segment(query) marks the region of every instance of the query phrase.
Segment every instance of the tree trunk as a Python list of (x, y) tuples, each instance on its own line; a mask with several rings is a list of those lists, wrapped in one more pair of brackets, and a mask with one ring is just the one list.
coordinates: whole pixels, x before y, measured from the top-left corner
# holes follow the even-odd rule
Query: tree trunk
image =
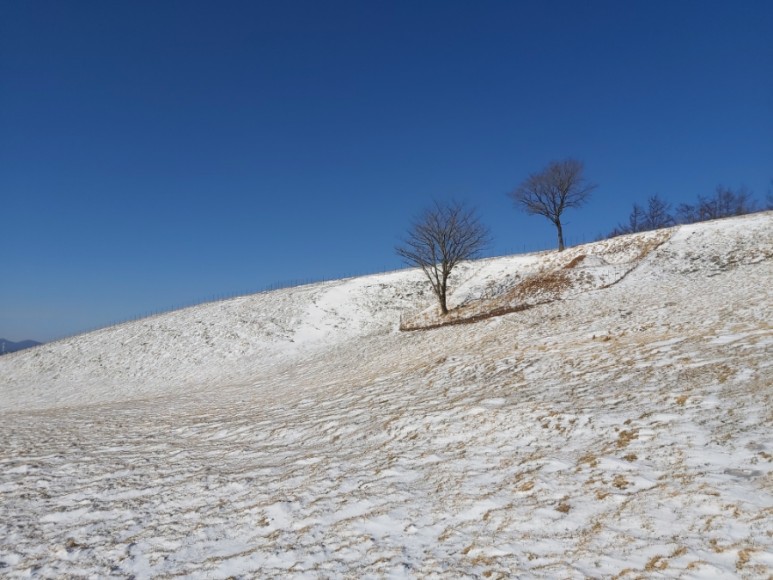
[(556, 226), (557, 230), (558, 240), (558, 252), (563, 251), (565, 248), (563, 235), (562, 226), (560, 220), (554, 222)]
[(442, 315), (448, 315), (447, 300), (447, 275), (444, 275), (440, 288), (440, 291), (438, 296), (440, 304), (441, 310)]

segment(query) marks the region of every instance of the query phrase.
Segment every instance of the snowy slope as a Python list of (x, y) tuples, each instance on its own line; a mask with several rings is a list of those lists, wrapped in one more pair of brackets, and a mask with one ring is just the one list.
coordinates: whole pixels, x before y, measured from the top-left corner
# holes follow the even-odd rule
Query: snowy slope
[[(0, 576), (193, 577), (603, 577), (768, 578), (773, 572), (773, 314), (773, 213), (674, 228), (648, 253), (609, 249), (611, 241), (555, 252), (466, 263), (457, 276), (452, 306), (506, 298), (528, 277), (562, 268), (575, 258), (587, 284), (527, 310), (471, 324), (407, 333), (397, 331), (400, 314), (415, 316), (433, 305), (419, 273), (407, 271), (285, 290), (188, 309), (0, 357)], [(632, 248), (642, 241), (639, 235), (621, 239)]]
[(4, 360), (0, 372), (2, 401), (0, 409), (26, 409), (121, 401), (164, 394), (183, 394), (261, 375), (274, 363), (296, 358), (362, 335), (382, 334), (395, 329), (401, 310), (428, 292), (416, 271), (381, 275), (287, 289), (203, 305), (152, 317), (38, 347), (27, 356)]

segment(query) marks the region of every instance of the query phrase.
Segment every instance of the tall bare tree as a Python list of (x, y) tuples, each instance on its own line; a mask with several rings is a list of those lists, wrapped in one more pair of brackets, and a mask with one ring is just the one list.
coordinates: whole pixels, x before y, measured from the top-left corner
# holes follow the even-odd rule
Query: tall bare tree
[(566, 209), (579, 207), (586, 202), (596, 185), (586, 181), (583, 175), (583, 163), (574, 159), (566, 159), (559, 161), (554, 161), (541, 171), (531, 175), (513, 191), (509, 194), (516, 206), (529, 214), (542, 215), (551, 221), (557, 229), (559, 252), (565, 248), (561, 218), (563, 213)]
[(448, 314), (447, 299), (448, 281), (452, 271), (460, 261), (476, 257), (488, 245), (490, 237), (489, 230), (481, 223), (474, 210), (456, 202), (436, 202), (432, 206), (426, 209), (414, 220), (401, 244), (396, 247), (396, 252), (408, 265), (420, 267), (427, 277), (438, 300), (442, 315)]

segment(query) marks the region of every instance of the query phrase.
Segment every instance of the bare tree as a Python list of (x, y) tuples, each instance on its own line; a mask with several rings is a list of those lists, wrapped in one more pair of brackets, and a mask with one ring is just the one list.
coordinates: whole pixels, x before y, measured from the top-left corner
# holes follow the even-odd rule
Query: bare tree
[(699, 211), (696, 205), (687, 203), (682, 203), (677, 207), (676, 214), (676, 219), (679, 223), (688, 224), (700, 221)]
[(730, 188), (721, 185), (716, 188), (714, 196), (708, 197), (698, 196), (698, 202), (695, 206), (684, 204), (680, 208), (680, 218), (686, 222), (696, 222), (748, 214), (757, 210), (757, 205), (750, 192), (746, 187), (742, 187), (735, 191)]
[(656, 194), (648, 198), (647, 209), (642, 208), (639, 204), (634, 203), (627, 224), (619, 224), (608, 236), (609, 238), (621, 235), (641, 232), (668, 227), (676, 223), (670, 212), (672, 206)]
[(671, 204), (662, 199), (657, 194), (652, 196), (648, 200), (647, 210), (644, 216), (644, 226), (641, 230), (653, 230), (673, 226), (675, 221), (671, 213)]
[(567, 159), (552, 162), (540, 172), (532, 174), (512, 192), (509, 194), (516, 206), (529, 214), (544, 216), (554, 224), (557, 230), (559, 252), (565, 249), (561, 219), (563, 213), (566, 209), (579, 207), (585, 203), (596, 186), (586, 181), (583, 176), (583, 163), (574, 159)]
[(610, 238), (623, 235), (640, 232), (644, 230), (645, 218), (645, 210), (638, 204), (634, 202), (627, 224), (619, 224), (609, 233), (607, 237)]
[(642, 207), (635, 202), (629, 215), (629, 222), (627, 228), (622, 228), (628, 233), (636, 233), (644, 230), (646, 217)]
[(432, 207), (426, 209), (411, 225), (401, 245), (396, 247), (396, 252), (408, 265), (420, 267), (427, 277), (438, 300), (442, 315), (448, 314), (447, 299), (448, 281), (452, 271), (460, 261), (476, 257), (489, 243), (489, 231), (479, 220), (474, 210), (456, 202), (444, 203), (435, 201)]

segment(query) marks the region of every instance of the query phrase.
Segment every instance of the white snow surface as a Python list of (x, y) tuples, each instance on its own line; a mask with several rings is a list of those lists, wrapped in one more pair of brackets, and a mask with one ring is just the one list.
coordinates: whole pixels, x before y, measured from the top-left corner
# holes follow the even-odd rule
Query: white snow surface
[(773, 214), (768, 212), (538, 254), (464, 263), (452, 278), (451, 307), (506, 297), (520, 280), (564, 266), (578, 255), (571, 280), (583, 282), (525, 310), (477, 322), (421, 331), (399, 332), (399, 317), (433, 312), (432, 296), (419, 271), (405, 271), (295, 288), (201, 305), (0, 357), (0, 576), (10, 578), (112, 577), (301, 578), (607, 578), (611, 577), (770, 578), (773, 573), (773, 300)]

